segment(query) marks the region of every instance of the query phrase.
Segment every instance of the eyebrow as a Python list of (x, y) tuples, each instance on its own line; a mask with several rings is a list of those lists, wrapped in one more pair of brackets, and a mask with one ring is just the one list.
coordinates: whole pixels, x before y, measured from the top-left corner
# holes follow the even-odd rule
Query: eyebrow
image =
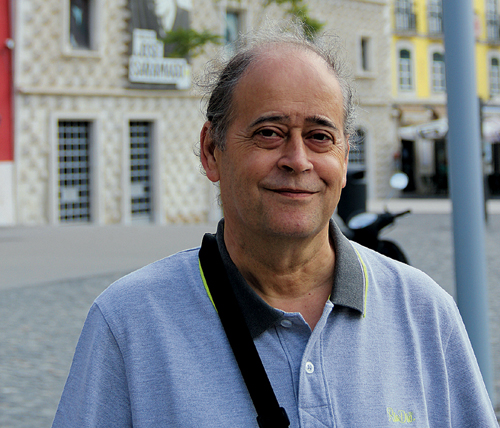
[(290, 117), (285, 115), (266, 115), (258, 118), (253, 122), (250, 124), (249, 128), (251, 128), (265, 122), (283, 122), (285, 123), (290, 122)]
[[(250, 124), (249, 129), (265, 122), (277, 122), (290, 123), (290, 117), (286, 115), (266, 115), (258, 118)], [(329, 119), (316, 115), (305, 118), (305, 121), (311, 123), (331, 128), (338, 131), (338, 127), (332, 122)]]
[(320, 116), (314, 115), (314, 116), (306, 118), (306, 122), (310, 122), (327, 127), (334, 128), (332, 129), (338, 130), (338, 128), (333, 122), (326, 118)]

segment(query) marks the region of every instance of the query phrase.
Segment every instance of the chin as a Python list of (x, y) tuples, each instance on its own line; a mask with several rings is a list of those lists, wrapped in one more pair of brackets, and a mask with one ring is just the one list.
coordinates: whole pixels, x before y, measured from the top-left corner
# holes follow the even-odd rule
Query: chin
[(302, 219), (302, 221), (294, 220), (283, 216), (279, 221), (271, 221), (266, 224), (267, 233), (277, 236), (301, 239), (309, 238), (320, 233), (320, 232), (325, 226), (315, 221), (311, 221), (311, 218), (307, 219)]

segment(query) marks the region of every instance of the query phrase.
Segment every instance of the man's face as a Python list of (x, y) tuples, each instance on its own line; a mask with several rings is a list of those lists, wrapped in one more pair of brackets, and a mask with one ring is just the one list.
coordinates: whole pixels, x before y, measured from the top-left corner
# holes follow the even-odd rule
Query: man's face
[(233, 120), (227, 132), (225, 151), (214, 150), (213, 168), (206, 168), (208, 177), (213, 181), (219, 180), (226, 228), (252, 235), (259, 234), (307, 238), (314, 236), (326, 228), (340, 197), (341, 189), (345, 186), (348, 148), (347, 138), (343, 133), (343, 99), (338, 81), (322, 59), (313, 53), (287, 47), (264, 53), (247, 71), (234, 90)]

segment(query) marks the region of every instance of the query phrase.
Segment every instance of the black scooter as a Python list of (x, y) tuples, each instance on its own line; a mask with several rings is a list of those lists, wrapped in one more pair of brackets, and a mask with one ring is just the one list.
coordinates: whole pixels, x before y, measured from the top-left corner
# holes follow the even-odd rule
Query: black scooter
[[(347, 234), (350, 239), (389, 257), (404, 263), (409, 264), (408, 258), (399, 246), (392, 241), (380, 239), (379, 235), (382, 230), (395, 222), (395, 219), (411, 212), (408, 210), (397, 213), (390, 213), (386, 208), (383, 213), (378, 214), (366, 212), (360, 213), (351, 217), (347, 222), (348, 233)], [(408, 184), (408, 177), (403, 173), (396, 173), (391, 178), (390, 184), (393, 189), (403, 190)]]

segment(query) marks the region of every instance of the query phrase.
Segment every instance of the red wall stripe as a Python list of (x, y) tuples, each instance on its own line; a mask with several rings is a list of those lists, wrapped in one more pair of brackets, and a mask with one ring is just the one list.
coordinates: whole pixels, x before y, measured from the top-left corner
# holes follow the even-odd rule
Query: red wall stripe
[(12, 97), (12, 50), (7, 47), (6, 42), (11, 37), (10, 13), (9, 6), (10, 0), (0, 0), (0, 161), (13, 161), (13, 114), (12, 110), (13, 106)]

